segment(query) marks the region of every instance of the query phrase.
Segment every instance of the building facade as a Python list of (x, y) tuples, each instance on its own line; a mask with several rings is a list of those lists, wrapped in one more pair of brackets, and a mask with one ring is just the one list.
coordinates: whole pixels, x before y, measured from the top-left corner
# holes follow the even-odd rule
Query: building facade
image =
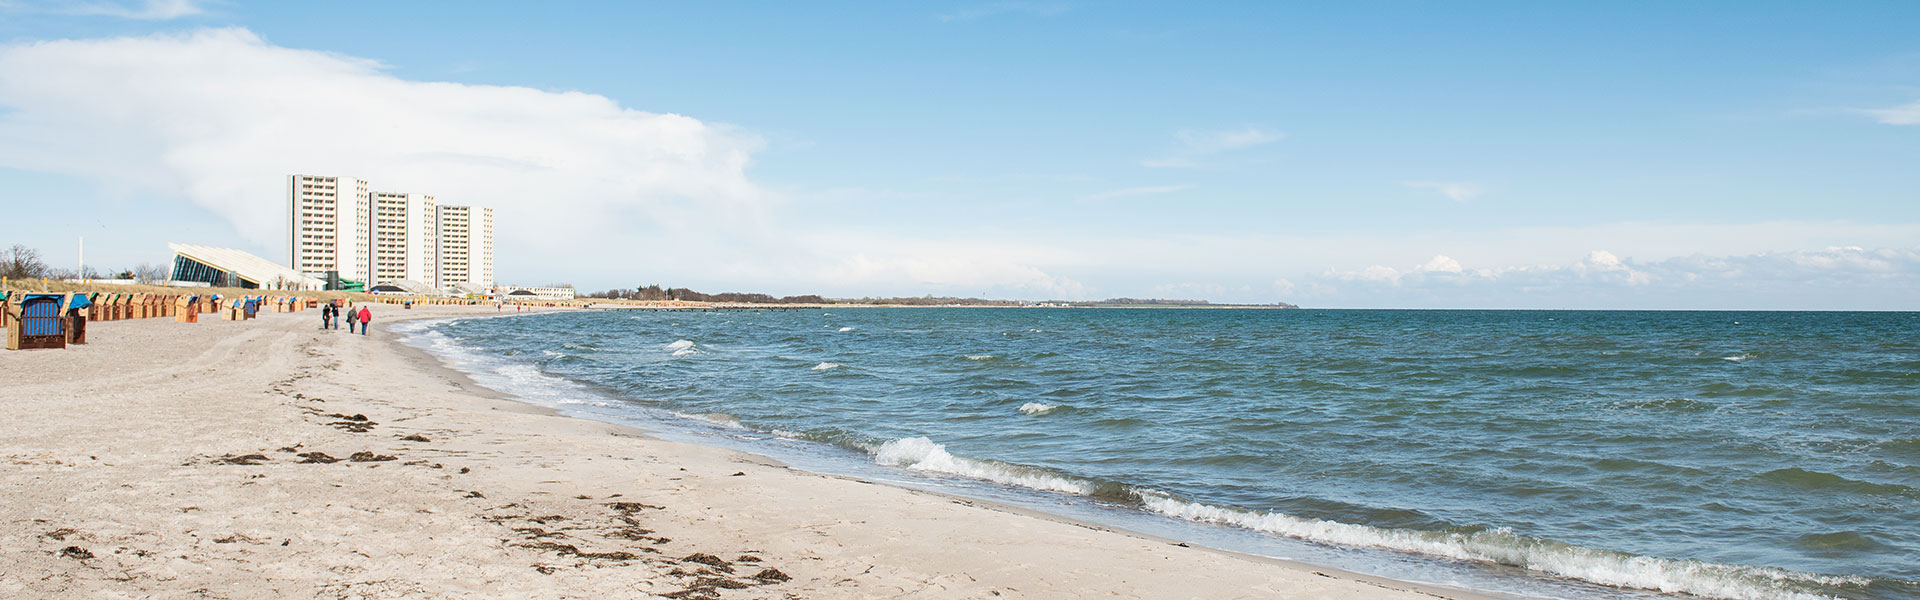
[(574, 287), (555, 287), (515, 286), (507, 285), (497, 287), (501, 299), (508, 300), (574, 300), (577, 296)]
[(494, 287), (492, 256), (493, 234), (493, 213), (491, 208), (481, 207), (444, 205), (438, 207), (438, 243), (439, 277), (435, 287), (447, 288), (456, 285), (485, 289)]
[(401, 192), (372, 192), (368, 181), (347, 176), (289, 175), (290, 227), (289, 263), (294, 271), (322, 280), (328, 271), (337, 272), (340, 278), (366, 283), (366, 287), (398, 281), (411, 281), (442, 289), (457, 285), (483, 290), (493, 288), (493, 211), (486, 207), (439, 205), (433, 195)]
[(294, 270), (311, 277), (323, 277), (326, 272), (335, 271), (342, 278), (365, 282), (371, 276), (372, 244), (372, 208), (369, 182), (349, 176), (289, 175), (290, 220), (289, 225), (289, 266)]
[(432, 195), (408, 193), (376, 192), (372, 195), (373, 220), (372, 284), (405, 280), (434, 285), (438, 271), (437, 240), (438, 236), (437, 207)]

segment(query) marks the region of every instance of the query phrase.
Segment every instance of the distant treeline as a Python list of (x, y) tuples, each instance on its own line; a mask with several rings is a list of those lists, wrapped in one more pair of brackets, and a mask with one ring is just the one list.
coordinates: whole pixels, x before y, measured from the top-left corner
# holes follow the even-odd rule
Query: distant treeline
[(1013, 301), (942, 297), (831, 299), (814, 294), (778, 297), (762, 293), (727, 292), (710, 294), (683, 288), (672, 288), (659, 285), (650, 285), (631, 289), (616, 289), (587, 294), (590, 298), (624, 299), (647, 301), (683, 301), (776, 304), (871, 304), (938, 305), (967, 304), (1019, 306), (1024, 303)]
[(109, 270), (104, 271), (90, 267), (78, 270), (49, 267), (38, 250), (21, 244), (15, 244), (0, 250), (0, 276), (13, 280), (44, 278), (63, 280), (80, 278), (130, 280), (151, 284), (164, 282), (168, 276), (167, 269), (163, 266), (143, 263), (131, 269)]
[(1211, 305), (1210, 301), (1204, 300), (1145, 299), (1127, 298), (1123, 297), (1088, 303), (1075, 303), (1079, 304), (1120, 305), (1165, 305), (1182, 306), (1193, 305), (1198, 306)]
[(684, 301), (775, 304), (827, 304), (829, 300), (817, 295), (810, 295), (775, 297), (767, 294), (730, 292), (711, 294), (703, 293), (685, 288), (666, 288), (658, 284), (629, 289), (615, 289), (587, 294), (591, 298), (623, 299), (647, 301)]
[[(776, 297), (768, 294), (731, 292), (708, 294), (685, 288), (669, 288), (657, 284), (628, 289), (615, 289), (586, 294), (590, 298), (622, 299), (646, 301), (685, 301), (764, 304), (820, 304), (942, 306), (964, 305), (973, 306), (1028, 306), (1036, 303), (1027, 301), (935, 296), (873, 298), (827, 298), (817, 295), (807, 295)], [(1075, 306), (1103, 306), (1126, 305), (1157, 306), (1256, 306), (1252, 305), (1216, 305), (1204, 300), (1182, 300), (1115, 298), (1106, 300), (1087, 302), (1048, 301), (1043, 304)], [(1277, 303), (1270, 305), (1256, 305), (1294, 308), (1290, 304)]]

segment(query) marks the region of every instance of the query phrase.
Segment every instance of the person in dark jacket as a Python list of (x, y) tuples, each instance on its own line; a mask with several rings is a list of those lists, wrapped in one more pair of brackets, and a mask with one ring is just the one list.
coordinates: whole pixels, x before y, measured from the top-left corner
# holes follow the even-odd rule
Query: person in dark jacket
[(322, 307), (320, 315), (322, 318), (322, 324), (321, 329), (325, 330), (331, 328), (332, 321), (334, 317), (334, 308), (330, 303)]

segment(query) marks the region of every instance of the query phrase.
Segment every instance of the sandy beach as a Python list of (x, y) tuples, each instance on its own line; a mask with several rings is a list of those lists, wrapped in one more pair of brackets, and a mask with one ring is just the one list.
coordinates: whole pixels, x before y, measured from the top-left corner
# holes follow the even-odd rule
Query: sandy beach
[(89, 344), (60, 351), (0, 352), (0, 456), (0, 598), (214, 597), (219, 598), (667, 597), (672, 598), (1485, 598), (1480, 595), (1205, 549), (991, 504), (794, 470), (760, 456), (654, 439), (639, 430), (560, 416), (483, 389), (383, 330), (401, 318), (494, 314), (492, 308), (376, 306), (371, 336), (319, 330), (317, 313), (263, 314), (258, 320), (181, 323), (160, 319), (95, 323)]

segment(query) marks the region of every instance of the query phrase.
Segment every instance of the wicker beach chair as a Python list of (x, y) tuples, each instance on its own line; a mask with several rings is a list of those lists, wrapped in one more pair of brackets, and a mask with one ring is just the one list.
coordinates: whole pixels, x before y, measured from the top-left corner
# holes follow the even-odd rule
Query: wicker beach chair
[(85, 293), (74, 293), (68, 301), (65, 312), (66, 316), (65, 345), (80, 345), (85, 344), (87, 340), (86, 336), (88, 317), (91, 306), (91, 299)]
[(6, 347), (10, 350), (35, 349), (57, 349), (65, 347), (65, 318), (61, 313), (61, 306), (64, 299), (60, 294), (23, 294), (16, 301), (9, 303), (8, 310), (12, 323), (7, 329)]

